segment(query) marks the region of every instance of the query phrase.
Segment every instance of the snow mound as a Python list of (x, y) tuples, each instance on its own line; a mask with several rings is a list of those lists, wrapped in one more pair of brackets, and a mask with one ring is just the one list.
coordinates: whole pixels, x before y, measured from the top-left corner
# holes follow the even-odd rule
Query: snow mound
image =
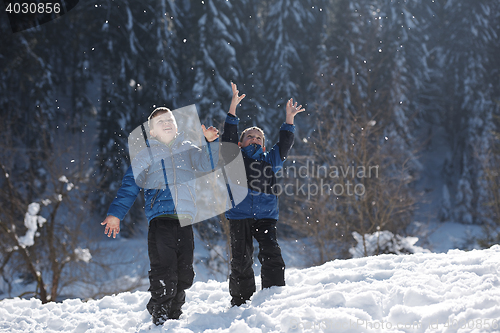
[(257, 291), (247, 305), (230, 308), (227, 282), (197, 282), (187, 291), (187, 301), (180, 320), (166, 322), (163, 327), (152, 327), (150, 315), (145, 309), (149, 296), (146, 292), (129, 292), (85, 302), (75, 299), (42, 305), (39, 300), (7, 299), (0, 301), (0, 331), (5, 332), (185, 332), (300, 332), (304, 331), (349, 332), (498, 332), (500, 325), (500, 246), (496, 245), (489, 249), (466, 252), (453, 249), (446, 254), (422, 253), (407, 255), (388, 255), (346, 260), (336, 260), (314, 268), (287, 270), (287, 286)]

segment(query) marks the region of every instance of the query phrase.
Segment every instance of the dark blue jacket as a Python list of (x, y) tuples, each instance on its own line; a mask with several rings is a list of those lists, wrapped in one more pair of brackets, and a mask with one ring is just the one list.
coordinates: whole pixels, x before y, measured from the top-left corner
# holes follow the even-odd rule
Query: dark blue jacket
[(133, 204), (141, 188), (144, 188), (145, 208), (146, 217), (149, 221), (158, 216), (166, 214), (180, 214), (189, 215), (193, 220), (196, 215), (196, 195), (195, 190), (196, 172), (204, 172), (211, 171), (218, 162), (219, 148), (218, 139), (208, 144), (202, 149), (183, 139), (183, 135), (178, 135), (170, 146), (153, 139), (149, 141), (150, 147), (139, 152), (123, 177), (122, 184), (109, 208), (107, 215), (112, 215), (122, 220)]
[[(278, 197), (273, 193), (273, 188), (276, 183), (276, 173), (281, 169), (289, 151), (293, 144), (295, 127), (296, 126), (284, 123), (280, 128), (279, 141), (268, 152), (264, 152), (260, 145), (250, 145), (241, 149), (247, 178), (248, 194), (244, 200), (226, 212), (226, 218), (233, 220), (250, 218), (261, 219), (268, 218), (277, 220), (279, 216)], [(228, 114), (224, 126), (224, 132), (222, 135), (222, 142), (230, 142), (235, 144), (239, 141), (238, 128), (239, 118)]]

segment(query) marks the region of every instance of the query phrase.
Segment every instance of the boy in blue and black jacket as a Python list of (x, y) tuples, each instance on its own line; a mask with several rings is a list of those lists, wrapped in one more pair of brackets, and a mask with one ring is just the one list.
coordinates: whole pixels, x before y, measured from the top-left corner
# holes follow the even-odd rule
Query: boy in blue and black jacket
[[(150, 263), (149, 273), (151, 298), (146, 307), (152, 316), (155, 325), (162, 325), (166, 319), (178, 319), (181, 314), (181, 308), (185, 301), (185, 290), (191, 286), (194, 278), (193, 261), (194, 242), (192, 224), (196, 214), (195, 172), (200, 171), (204, 172), (211, 171), (218, 162), (219, 149), (218, 132), (214, 127), (206, 128), (202, 126), (207, 145), (200, 148), (185, 140), (177, 128), (177, 124), (172, 112), (167, 108), (161, 107), (154, 110), (148, 119), (151, 139), (148, 147), (137, 154), (125, 174), (120, 188), (108, 211), (107, 218), (100, 224), (105, 225), (105, 234), (116, 237), (120, 230), (120, 222), (125, 216), (133, 204), (140, 190), (144, 188), (145, 212), (149, 223), (148, 236), (148, 251)], [(188, 225), (182, 226), (180, 222), (191, 221)]]
[(239, 306), (249, 300), (256, 290), (254, 273), (252, 268), (253, 262), (253, 237), (259, 242), (259, 253), (258, 257), (261, 264), (261, 270), (262, 288), (285, 285), (284, 272), (285, 266), (277, 240), (276, 233), (276, 224), (279, 216), (278, 205), (278, 199), (273, 191), (273, 187), (276, 183), (276, 173), (281, 169), (294, 140), (294, 118), (297, 113), (305, 110), (291, 99), (286, 104), (286, 122), (280, 127), (279, 142), (274, 145), (270, 151), (266, 153), (264, 132), (259, 127), (251, 127), (244, 130), (238, 139), (238, 126), (239, 119), (236, 115), (236, 107), (246, 95), (240, 95), (235, 84), (231, 83), (233, 94), (230, 109), (225, 121), (222, 142), (230, 142), (238, 145), (241, 149), (247, 178), (248, 194), (244, 200), (226, 212), (226, 216), (230, 224), (231, 252), (231, 271), (229, 279), (229, 286), (232, 306)]

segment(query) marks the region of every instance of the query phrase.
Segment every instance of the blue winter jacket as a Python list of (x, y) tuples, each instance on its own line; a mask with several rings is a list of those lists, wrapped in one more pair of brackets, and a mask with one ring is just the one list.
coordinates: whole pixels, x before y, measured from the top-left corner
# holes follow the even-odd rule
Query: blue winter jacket
[(218, 162), (219, 150), (219, 143), (217, 139), (200, 148), (188, 141), (184, 141), (182, 133), (176, 137), (171, 145), (166, 145), (154, 139), (149, 140), (150, 147), (139, 152), (123, 177), (122, 184), (109, 208), (107, 215), (112, 215), (122, 220), (133, 204), (141, 188), (144, 188), (145, 208), (146, 217), (149, 221), (158, 216), (168, 214), (190, 215), (193, 220), (196, 215), (196, 195), (195, 190), (196, 172), (210, 172)]
[[(250, 145), (241, 149), (247, 178), (248, 194), (243, 201), (238, 204), (227, 211), (225, 217), (231, 220), (235, 220), (251, 218), (258, 219), (279, 219), (278, 197), (273, 193), (273, 188), (276, 183), (276, 174), (282, 167), (287, 155), (293, 144), (295, 127), (294, 125), (283, 123), (280, 129), (279, 140), (268, 152), (264, 152), (260, 145)], [(224, 132), (222, 135), (222, 142), (230, 142), (235, 144), (239, 141), (238, 130), (237, 126), (239, 122), (239, 118), (228, 114), (224, 126)]]

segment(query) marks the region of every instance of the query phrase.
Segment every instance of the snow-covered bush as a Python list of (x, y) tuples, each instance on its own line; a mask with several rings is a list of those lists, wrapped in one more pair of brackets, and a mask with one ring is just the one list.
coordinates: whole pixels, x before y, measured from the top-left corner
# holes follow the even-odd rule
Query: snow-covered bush
[(365, 234), (364, 237), (360, 234), (356, 232), (352, 233), (353, 238), (357, 241), (357, 245), (349, 249), (349, 251), (353, 258), (357, 258), (382, 254), (402, 254), (425, 253), (430, 253), (430, 251), (414, 244), (418, 241), (418, 237), (404, 237), (399, 235), (395, 235), (389, 231), (385, 230), (383, 231), (378, 231), (372, 234)]

